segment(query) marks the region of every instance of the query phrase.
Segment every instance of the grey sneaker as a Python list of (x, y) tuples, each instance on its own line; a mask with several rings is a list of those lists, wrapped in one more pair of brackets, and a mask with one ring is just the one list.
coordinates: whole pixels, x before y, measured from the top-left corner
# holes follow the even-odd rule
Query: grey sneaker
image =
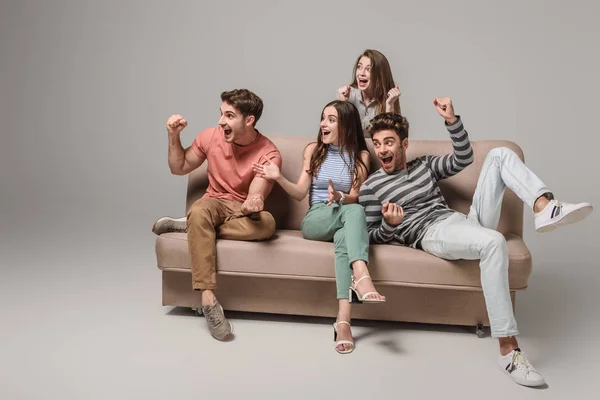
[(176, 218), (166, 217), (162, 217), (156, 221), (152, 228), (152, 232), (159, 236), (164, 233), (173, 232), (178, 232), (187, 233), (187, 217)]
[(216, 301), (213, 305), (203, 306), (202, 309), (211, 334), (215, 339), (223, 341), (228, 339), (233, 333), (233, 325), (225, 318), (222, 306)]

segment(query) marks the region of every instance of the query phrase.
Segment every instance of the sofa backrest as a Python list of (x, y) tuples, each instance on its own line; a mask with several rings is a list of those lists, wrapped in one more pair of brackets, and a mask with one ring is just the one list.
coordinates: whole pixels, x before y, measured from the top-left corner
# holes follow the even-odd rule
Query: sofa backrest
[[(491, 149), (504, 146), (513, 150), (523, 160), (523, 153), (519, 146), (513, 142), (507, 141), (471, 141), (474, 151), (474, 163), (453, 177), (440, 181), (441, 190), (450, 207), (466, 214), (468, 213), (484, 158)], [(264, 206), (275, 218), (278, 229), (288, 229), (299, 230), (302, 219), (308, 209), (308, 197), (300, 202), (293, 199), (284, 192), (276, 183)], [(296, 182), (299, 176), (302, 165), (302, 153), (307, 144), (314, 141), (315, 137), (297, 136), (280, 136), (268, 136), (279, 149), (283, 158), (282, 174), (291, 181)], [(507, 190), (504, 198), (499, 226), (498, 230), (503, 233), (511, 233), (522, 236), (523, 224), (523, 204), (512, 191)], [(407, 155), (409, 160), (426, 154), (437, 155), (443, 155), (452, 152), (452, 146), (451, 141), (410, 140)], [(208, 185), (207, 168), (207, 162), (189, 175), (187, 195), (186, 210), (198, 199), (203, 195)], [(373, 150), (372, 140), (366, 139), (371, 151), (371, 171), (377, 170), (379, 166)]]

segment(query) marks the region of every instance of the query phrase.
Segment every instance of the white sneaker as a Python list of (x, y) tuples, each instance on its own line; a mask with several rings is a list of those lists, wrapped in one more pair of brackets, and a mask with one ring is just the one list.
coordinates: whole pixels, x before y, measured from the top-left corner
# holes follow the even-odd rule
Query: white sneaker
[(152, 232), (158, 235), (169, 232), (180, 232), (184, 233), (187, 232), (187, 217), (176, 218), (166, 217), (162, 217), (156, 221), (152, 228)]
[(558, 227), (577, 222), (587, 217), (593, 210), (592, 204), (586, 203), (572, 204), (555, 200), (551, 200), (549, 204), (541, 211), (535, 214), (535, 227), (537, 232), (546, 232), (554, 230)]
[(506, 355), (499, 357), (499, 364), (504, 373), (510, 377), (515, 382), (521, 385), (531, 387), (541, 386), (546, 383), (544, 379), (534, 368), (526, 358), (522, 351), (519, 349), (515, 349)]

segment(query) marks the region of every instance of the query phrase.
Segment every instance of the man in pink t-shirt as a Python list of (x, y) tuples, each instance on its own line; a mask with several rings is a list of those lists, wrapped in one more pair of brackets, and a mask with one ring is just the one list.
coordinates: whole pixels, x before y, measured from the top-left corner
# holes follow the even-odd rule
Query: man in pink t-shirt
[[(180, 133), (187, 125), (187, 121), (180, 115), (172, 115), (167, 122), (169, 141), (168, 161), (172, 173), (176, 175), (188, 174), (207, 161), (209, 185), (205, 195), (191, 206), (187, 214), (188, 243), (191, 259), (193, 289), (202, 291), (202, 308), (211, 333), (217, 340), (225, 340), (233, 334), (233, 327), (225, 317), (223, 311), (214, 294), (216, 287), (216, 238), (235, 240), (264, 240), (272, 238), (275, 228), (275, 220), (269, 212), (263, 210), (265, 199), (272, 188), (273, 183), (254, 175), (253, 163), (266, 164), (270, 162), (281, 167), (281, 155), (275, 145), (255, 128), (263, 109), (262, 99), (244, 88), (221, 93), (221, 116), (217, 127), (207, 129), (199, 133), (189, 148), (185, 149), (181, 146)], [(155, 226), (154, 231), (161, 220), (171, 220), (163, 217)]]

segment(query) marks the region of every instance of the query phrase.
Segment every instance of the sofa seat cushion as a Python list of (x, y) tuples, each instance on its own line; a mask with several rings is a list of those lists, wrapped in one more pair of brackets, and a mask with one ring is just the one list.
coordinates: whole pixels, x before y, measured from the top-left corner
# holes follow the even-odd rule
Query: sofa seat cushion
[[(257, 242), (217, 240), (217, 271), (225, 274), (275, 277), (295, 279), (330, 280), (334, 278), (334, 254), (333, 243), (305, 240), (298, 230), (278, 230), (270, 241)], [(458, 288), (476, 290), (481, 288), (479, 266), (478, 261), (459, 260), (455, 261), (447, 261), (428, 254), (423, 251), (396, 245), (371, 245), (369, 268), (373, 279), (381, 284)], [(160, 270), (190, 272), (190, 264), (186, 233), (167, 233), (158, 237), (156, 243), (157, 264)], [(506, 238), (509, 251), (509, 283), (512, 290), (525, 288), (532, 269), (531, 255), (523, 240), (517, 235), (507, 233)]]

